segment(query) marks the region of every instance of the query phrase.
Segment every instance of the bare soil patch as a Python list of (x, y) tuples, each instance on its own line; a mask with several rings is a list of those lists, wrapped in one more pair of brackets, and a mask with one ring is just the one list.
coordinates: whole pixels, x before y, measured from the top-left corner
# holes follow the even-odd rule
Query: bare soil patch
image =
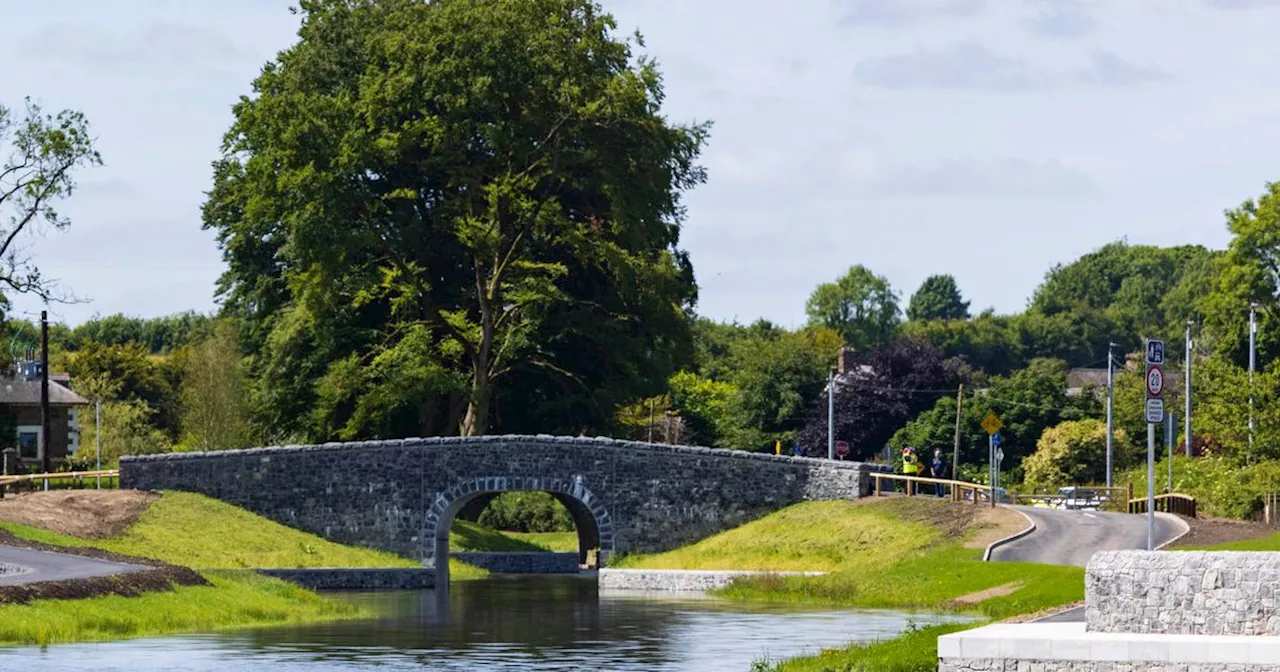
[(993, 508), (952, 502), (947, 498), (939, 498), (928, 496), (915, 497), (867, 498), (857, 501), (862, 505), (873, 505), (892, 512), (902, 520), (926, 524), (941, 530), (943, 540), (952, 541), (967, 538), (966, 548), (984, 548), (991, 543), (1021, 531), (1029, 525), (1024, 517), (1013, 511), (1001, 507)]
[(1021, 532), (1031, 525), (1029, 521), (1022, 515), (1014, 511), (1003, 508), (978, 507), (981, 511), (972, 527), (977, 528), (974, 536), (965, 544), (966, 548), (977, 549), (983, 549), (995, 542)]
[(1198, 519), (1182, 518), (1190, 527), (1190, 532), (1168, 547), (1169, 549), (1202, 547), (1267, 537), (1280, 531), (1275, 528), (1261, 523), (1224, 519)]
[(958, 597), (951, 601), (951, 604), (958, 607), (971, 606), (993, 598), (1006, 596), (1012, 594), (1024, 586), (1023, 581), (1016, 581)]
[(131, 490), (112, 490), (69, 490), (37, 492), (8, 497), (0, 501), (0, 520), (28, 525), (79, 538), (103, 538), (116, 536), (124, 532), (159, 496), (155, 494)]

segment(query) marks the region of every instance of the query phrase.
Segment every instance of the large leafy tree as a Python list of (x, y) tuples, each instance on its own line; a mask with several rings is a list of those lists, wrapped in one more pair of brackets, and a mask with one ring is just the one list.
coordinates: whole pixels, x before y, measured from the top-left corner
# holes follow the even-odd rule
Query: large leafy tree
[(24, 240), (40, 227), (62, 230), (70, 225), (69, 220), (57, 211), (57, 202), (71, 195), (75, 187), (74, 174), (83, 168), (102, 164), (100, 156), (93, 146), (86, 119), (80, 112), (65, 110), (55, 115), (44, 112), (40, 106), (28, 100), (23, 115), (0, 103), (0, 287), (7, 292), (32, 294), (46, 300), (63, 300), (71, 297), (42, 275), (24, 245)]
[(907, 319), (915, 321), (942, 320), (961, 320), (969, 318), (969, 302), (963, 300), (954, 277), (948, 274), (929, 276), (911, 298), (907, 310)]
[[(926, 341), (898, 338), (873, 351), (857, 355), (850, 372), (837, 380), (834, 408), (835, 439), (849, 441), (853, 457), (862, 458), (880, 454), (893, 432), (954, 388), (962, 372), (958, 362), (945, 357), (941, 350)], [(820, 456), (827, 455), (828, 403), (825, 391), (810, 408), (807, 421), (797, 437), (806, 454)]]
[(894, 335), (901, 318), (898, 296), (887, 280), (859, 264), (852, 267), (836, 281), (819, 285), (807, 300), (806, 309), (810, 325), (830, 328), (842, 336), (847, 344), (857, 350), (871, 350), (889, 341)]
[(229, 266), (220, 286), (227, 310), (242, 319), (260, 414), (275, 434), (351, 438), (451, 431), (483, 435), (495, 421), (504, 428), (559, 430), (600, 428), (621, 402), (659, 391), (688, 348), (688, 309), (696, 295), (691, 266), (678, 245), (682, 192), (705, 179), (695, 162), (708, 127), (671, 125), (661, 116), (662, 82), (654, 63), (632, 54), (632, 43), (615, 39), (613, 19), (588, 0), (305, 0), (299, 42), (268, 64), (236, 111), (205, 211), (205, 224), (216, 231)]
[(1262, 195), (1226, 212), (1226, 224), (1233, 237), (1226, 252), (1219, 261), (1213, 291), (1199, 299), (1204, 321), (1206, 343), (1214, 352), (1240, 365), (1246, 365), (1248, 360), (1248, 320), (1250, 303), (1258, 304), (1258, 319), (1261, 324), (1257, 337), (1259, 361), (1268, 362), (1280, 356), (1280, 276), (1280, 182), (1267, 183)]
[[(993, 377), (976, 391), (972, 385), (967, 386), (961, 410), (961, 430), (960, 463), (972, 465), (986, 462), (988, 436), (979, 423), (989, 413), (995, 413), (1004, 425), (1000, 431), (1004, 441), (1002, 447), (1006, 455), (1004, 468), (1017, 472), (1024, 457), (1032, 453), (1044, 430), (1063, 421), (1095, 417), (1101, 412), (1101, 397), (1092, 390), (1074, 398), (1066, 394), (1068, 366), (1060, 360), (1035, 358), (1029, 365), (1006, 376)], [(895, 433), (890, 442), (895, 449), (909, 445), (928, 450), (941, 448), (949, 458), (953, 450), (957, 415), (955, 394), (937, 399), (928, 410), (922, 412)], [(970, 469), (974, 474), (982, 471)]]

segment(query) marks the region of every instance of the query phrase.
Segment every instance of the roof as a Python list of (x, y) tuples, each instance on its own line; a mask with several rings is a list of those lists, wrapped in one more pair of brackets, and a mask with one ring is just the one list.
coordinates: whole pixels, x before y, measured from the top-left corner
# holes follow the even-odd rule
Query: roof
[(1091, 384), (1097, 386), (1105, 386), (1107, 382), (1107, 369), (1103, 368), (1078, 368), (1070, 370), (1067, 377), (1067, 387), (1070, 389), (1076, 389), (1085, 387)]
[[(0, 379), (0, 404), (27, 405), (39, 405), (41, 398), (41, 384), (39, 380), (29, 381), (17, 378)], [(49, 387), (49, 397), (51, 405), (88, 405), (87, 400), (53, 379), (51, 375)]]

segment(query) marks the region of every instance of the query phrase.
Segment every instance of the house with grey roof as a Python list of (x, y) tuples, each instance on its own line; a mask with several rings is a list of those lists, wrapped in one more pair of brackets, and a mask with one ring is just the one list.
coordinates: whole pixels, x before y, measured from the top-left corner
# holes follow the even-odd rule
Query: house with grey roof
[[(42, 462), (41, 445), (42, 424), (41, 419), (41, 379), (39, 362), (23, 362), (15, 376), (0, 378), (0, 412), (6, 413), (16, 428), (15, 435), (7, 440), (0, 436), (0, 448), (16, 448), (24, 465), (38, 466)], [(56, 467), (75, 454), (79, 446), (80, 425), (79, 420), (80, 409), (90, 403), (69, 388), (70, 377), (65, 374), (51, 372), (49, 376), (50, 434), (48, 445), (51, 461)]]

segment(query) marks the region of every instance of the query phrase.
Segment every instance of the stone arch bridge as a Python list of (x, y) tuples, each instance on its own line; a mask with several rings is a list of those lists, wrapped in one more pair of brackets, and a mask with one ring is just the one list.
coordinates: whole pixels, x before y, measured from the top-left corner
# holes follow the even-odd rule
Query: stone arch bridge
[(204, 494), (240, 506), (278, 522), (340, 542), (394, 552), (445, 568), (434, 559), (447, 556), (449, 526), (459, 511), (506, 491), (548, 491), (568, 507), (579, 533), (580, 558), (590, 549), (598, 550), (601, 563), (615, 552), (658, 552), (686, 544), (803, 500), (855, 499), (869, 494), (871, 465), (715, 449), (638, 443), (601, 438), (534, 436), (489, 436), (464, 438), (450, 437), (261, 448), (233, 451), (132, 456), (120, 459), (120, 487), (145, 490), (180, 490)]

